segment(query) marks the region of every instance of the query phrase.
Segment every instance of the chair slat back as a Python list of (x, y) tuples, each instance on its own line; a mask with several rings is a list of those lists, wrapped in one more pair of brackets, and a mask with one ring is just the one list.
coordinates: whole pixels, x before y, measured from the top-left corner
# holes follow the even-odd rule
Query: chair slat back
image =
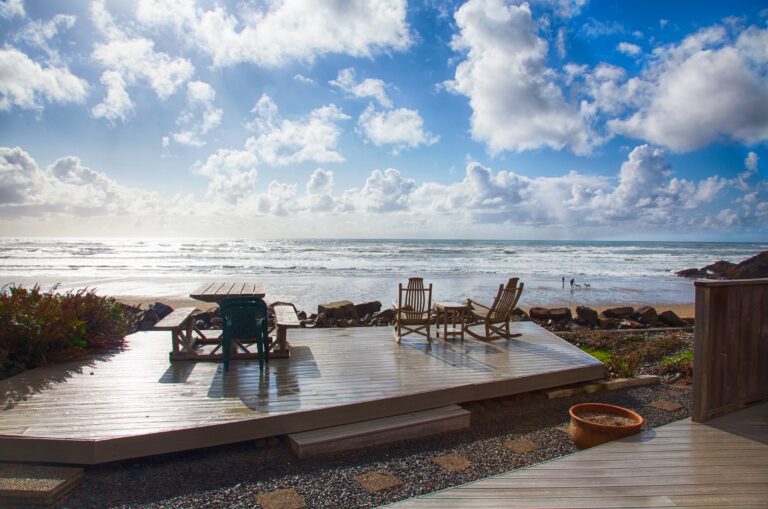
[(266, 331), (267, 307), (263, 300), (252, 298), (229, 298), (221, 302), (220, 309), (223, 325), (227, 332), (232, 339), (249, 339), (258, 337)]
[(431, 308), (432, 284), (427, 288), (424, 287), (423, 278), (417, 277), (413, 277), (408, 279), (408, 286), (404, 289), (401, 282), (399, 285), (399, 308), (408, 319), (416, 319), (420, 317)]
[(515, 308), (523, 291), (524, 283), (518, 284), (519, 278), (510, 278), (506, 286), (500, 285), (497, 295), (492, 305), (489, 315), (489, 319), (493, 321), (506, 321), (511, 313)]

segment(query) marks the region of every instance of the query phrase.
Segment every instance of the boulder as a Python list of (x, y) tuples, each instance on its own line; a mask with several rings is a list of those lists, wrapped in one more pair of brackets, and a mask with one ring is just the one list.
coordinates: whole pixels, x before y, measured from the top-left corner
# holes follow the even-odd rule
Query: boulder
[(675, 272), (675, 275), (679, 277), (698, 278), (706, 277), (706, 273), (702, 272), (699, 268), (689, 268), (688, 269), (684, 269), (680, 271)]
[(728, 279), (739, 279), (762, 278), (768, 277), (768, 251), (764, 251), (755, 256), (741, 262), (736, 266), (726, 270), (724, 275)]
[(620, 319), (619, 329), (636, 329), (643, 328), (646, 326), (641, 323), (637, 321), (629, 319)]
[(139, 330), (143, 331), (152, 329), (156, 323), (160, 321), (160, 317), (156, 310), (151, 307), (147, 310), (146, 310), (143, 315), (138, 325)]
[(634, 312), (634, 309), (631, 307), (617, 307), (615, 308), (610, 308), (603, 311), (602, 313), (603, 317), (617, 319), (630, 318)]
[(549, 316), (553, 321), (558, 322), (565, 320), (571, 320), (572, 318), (571, 309), (564, 307), (560, 308), (553, 308), (549, 309)]
[(358, 317), (362, 317), (369, 314), (371, 315), (381, 310), (382, 304), (380, 301), (373, 301), (354, 305)]
[(668, 310), (659, 314), (659, 320), (668, 326), (673, 327), (683, 327), (688, 325), (688, 323), (680, 318), (677, 314), (670, 310)]
[(598, 312), (591, 308), (584, 306), (578, 306), (576, 309), (577, 319), (585, 324), (590, 325), (594, 325), (598, 324), (599, 320)]
[(657, 326), (659, 319), (657, 312), (654, 307), (648, 306), (643, 306), (636, 309), (633, 316), (639, 321), (649, 326)]
[(148, 307), (156, 312), (160, 319), (164, 318), (173, 312), (173, 308), (160, 302), (156, 302)]
[(617, 329), (620, 327), (621, 321), (620, 319), (612, 318), (600, 318), (599, 321), (599, 326), (603, 329)]
[(372, 315), (372, 318), (376, 320), (380, 323), (388, 324), (394, 320), (394, 314), (395, 312), (393, 308), (388, 308)]
[(529, 309), (529, 314), (532, 320), (545, 321), (549, 320), (550, 316), (550, 310), (546, 308), (538, 307), (533, 307)]
[(330, 319), (351, 319), (358, 320), (358, 315), (355, 306), (351, 301), (345, 300), (323, 304), (318, 305), (318, 315), (323, 314)]
[(530, 318), (527, 313), (517, 306), (511, 313), (511, 316), (516, 317), (520, 319), (516, 321), (526, 321), (530, 320)]
[(705, 274), (709, 277), (716, 279), (725, 279), (728, 271), (735, 268), (738, 265), (727, 261), (721, 260), (706, 266), (701, 269), (701, 272)]

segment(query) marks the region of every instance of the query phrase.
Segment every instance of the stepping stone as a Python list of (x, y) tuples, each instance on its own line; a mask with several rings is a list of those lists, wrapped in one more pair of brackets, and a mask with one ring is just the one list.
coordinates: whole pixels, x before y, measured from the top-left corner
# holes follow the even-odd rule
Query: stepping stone
[(672, 412), (683, 408), (683, 405), (671, 401), (665, 400), (658, 400), (646, 405), (648, 406), (667, 411)]
[(464, 470), (473, 465), (466, 457), (456, 454), (448, 454), (432, 458), (432, 461), (447, 471), (452, 472), (456, 472)]
[(306, 507), (306, 503), (296, 490), (292, 489), (282, 489), (257, 495), (256, 498), (257, 503), (264, 509), (301, 509)]
[(400, 480), (387, 471), (381, 471), (379, 472), (373, 472), (353, 477), (366, 491), (373, 493), (398, 486), (402, 484)]
[(527, 439), (519, 438), (513, 440), (509, 439), (504, 441), (503, 444), (504, 447), (514, 452), (519, 454), (523, 454), (531, 452), (537, 450), (541, 448), (541, 446)]
[(47, 507), (55, 505), (62, 501), (70, 491), (82, 481), (83, 475), (83, 468), (12, 464), (0, 464), (0, 507)]

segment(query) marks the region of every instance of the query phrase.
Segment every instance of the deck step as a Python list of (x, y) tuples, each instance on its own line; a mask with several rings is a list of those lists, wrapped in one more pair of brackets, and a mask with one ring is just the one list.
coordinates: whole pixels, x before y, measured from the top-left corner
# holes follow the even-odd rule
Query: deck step
[(303, 458), (323, 454), (350, 450), (436, 434), (444, 432), (469, 428), (471, 412), (457, 405), (449, 405), (443, 407), (354, 423), (304, 432), (289, 434), (288, 441), (292, 450), (298, 457)]
[(30, 464), (5, 463), (0, 465), (0, 507), (29, 508), (39, 509), (56, 506), (83, 480), (83, 469), (74, 467), (64, 467)]

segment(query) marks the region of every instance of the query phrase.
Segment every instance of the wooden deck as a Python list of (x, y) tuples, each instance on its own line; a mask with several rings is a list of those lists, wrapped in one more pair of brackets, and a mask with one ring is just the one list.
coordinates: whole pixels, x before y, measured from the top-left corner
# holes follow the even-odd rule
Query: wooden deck
[(523, 469), (394, 504), (390, 507), (399, 509), (502, 508), (531, 507), (543, 508), (710, 507), (768, 507), (768, 403), (760, 405), (700, 424), (687, 419), (632, 437)]
[(229, 443), (308, 430), (601, 378), (604, 368), (598, 361), (529, 321), (512, 324), (523, 336), (514, 340), (489, 343), (467, 340), (434, 341), (431, 346), (422, 339), (407, 337), (397, 346), (391, 327), (336, 329), (299, 329), (290, 331), (291, 359), (272, 359), (263, 375), (256, 361), (233, 361), (227, 374), (215, 363), (181, 361), (168, 363), (171, 340), (169, 332), (141, 332), (128, 337), (128, 349), (106, 359), (35, 369), (0, 383), (0, 461), (39, 461), (92, 464)]

